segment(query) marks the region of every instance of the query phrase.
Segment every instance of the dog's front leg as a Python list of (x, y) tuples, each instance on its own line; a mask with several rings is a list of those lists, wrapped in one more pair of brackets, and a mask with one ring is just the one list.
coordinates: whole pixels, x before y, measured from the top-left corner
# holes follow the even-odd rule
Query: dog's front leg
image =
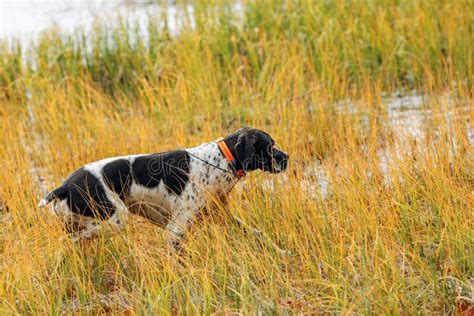
[(181, 252), (182, 248), (182, 243), (185, 237), (186, 233), (189, 229), (202, 206), (198, 205), (194, 207), (183, 207), (179, 209), (171, 219), (166, 228), (168, 235), (168, 245), (174, 250), (179, 253)]

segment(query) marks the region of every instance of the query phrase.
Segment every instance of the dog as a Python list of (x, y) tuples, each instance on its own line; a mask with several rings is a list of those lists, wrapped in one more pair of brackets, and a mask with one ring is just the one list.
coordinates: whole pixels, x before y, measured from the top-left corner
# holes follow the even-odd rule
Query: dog
[[(123, 229), (127, 223), (130, 214), (138, 214), (163, 227), (168, 231), (168, 243), (175, 251), (180, 251), (184, 237), (194, 219), (208, 207), (216, 198), (223, 203), (234, 186), (246, 173), (256, 170), (278, 173), (287, 169), (289, 155), (275, 147), (275, 142), (269, 134), (259, 129), (245, 127), (225, 137), (212, 142), (204, 143), (197, 147), (159, 153), (123, 156), (104, 159), (87, 164), (70, 174), (63, 184), (49, 193), (39, 202), (38, 207), (42, 208), (53, 201), (52, 211), (63, 219), (72, 235), (73, 241), (94, 237), (107, 225), (119, 230)], [(262, 233), (254, 229), (256, 235)], [(243, 223), (237, 218), (238, 224)]]

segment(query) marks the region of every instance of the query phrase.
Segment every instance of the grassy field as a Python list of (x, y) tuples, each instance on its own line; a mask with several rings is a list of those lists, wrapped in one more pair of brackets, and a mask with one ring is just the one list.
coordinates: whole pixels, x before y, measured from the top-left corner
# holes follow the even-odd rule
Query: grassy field
[[(472, 1), (258, 1), (245, 1), (238, 11), (231, 3), (198, 2), (185, 14), (186, 3), (180, 3), (182, 27), (175, 36), (161, 22), (164, 16), (150, 17), (145, 37), (137, 25), (118, 22), (114, 27), (98, 23), (88, 35), (81, 31), (61, 36), (59, 31), (46, 32), (29, 49), (14, 42), (0, 42), (0, 190), (1, 208), (0, 249), (0, 314), (119, 313), (133, 314), (320, 313), (327, 312), (389, 314), (460, 313), (474, 307), (474, 162), (473, 141), (474, 5)], [(251, 173), (232, 194), (227, 209), (265, 232), (277, 244), (295, 254), (285, 257), (224, 219), (220, 212), (195, 225), (180, 262), (168, 255), (163, 230), (135, 217), (122, 235), (104, 235), (88, 244), (75, 246), (66, 238), (57, 219), (35, 207), (40, 197), (82, 164), (108, 156), (162, 151), (201, 144), (246, 125), (266, 129), (291, 156), (289, 168), (283, 175)], [(397, 113), (417, 116), (422, 121), (418, 137), (392, 116), (388, 102), (395, 94), (423, 96), (416, 112), (401, 106)]]

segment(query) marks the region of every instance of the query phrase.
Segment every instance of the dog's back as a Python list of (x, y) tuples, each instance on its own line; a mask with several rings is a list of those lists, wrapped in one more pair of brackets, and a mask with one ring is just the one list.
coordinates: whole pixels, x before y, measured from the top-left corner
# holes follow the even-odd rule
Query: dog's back
[(142, 198), (146, 200), (148, 191), (162, 187), (165, 195), (169, 194), (180, 195), (188, 180), (189, 164), (189, 156), (185, 150), (177, 150), (163, 153), (126, 156), (109, 158), (90, 163), (73, 172), (60, 186), (49, 193), (39, 202), (38, 207), (42, 208), (52, 201), (66, 201), (67, 212), (71, 212), (78, 215), (106, 219), (113, 215), (116, 209), (115, 200), (119, 199), (123, 202), (133, 194), (142, 196), (131, 196), (136, 203)]

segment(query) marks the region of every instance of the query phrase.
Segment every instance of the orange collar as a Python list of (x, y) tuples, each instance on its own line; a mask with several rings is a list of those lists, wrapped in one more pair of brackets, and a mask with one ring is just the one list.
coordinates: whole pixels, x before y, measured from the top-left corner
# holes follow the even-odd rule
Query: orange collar
[[(216, 140), (216, 142), (220, 150), (225, 157), (228, 162), (235, 168), (236, 162), (237, 164), (237, 159), (235, 158), (230, 150), (222, 137), (221, 137)], [(235, 172), (238, 177), (242, 177), (245, 176), (245, 172), (243, 168), (241, 169), (235, 171)]]

